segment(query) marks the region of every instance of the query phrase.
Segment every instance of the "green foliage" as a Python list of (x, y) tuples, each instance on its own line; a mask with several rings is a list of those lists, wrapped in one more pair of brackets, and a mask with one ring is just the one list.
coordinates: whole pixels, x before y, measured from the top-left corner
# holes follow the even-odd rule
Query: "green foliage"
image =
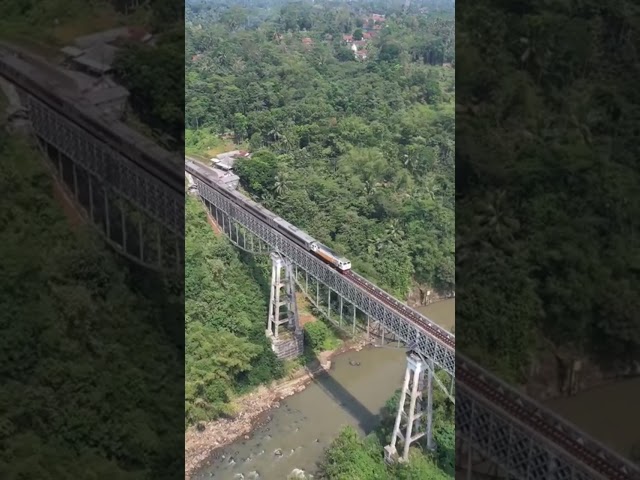
[(405, 464), (400, 464), (390, 468), (392, 472), (390, 479), (396, 480), (416, 480), (420, 479), (431, 480), (451, 480), (454, 476), (453, 471), (449, 474), (441, 470), (430, 457), (425, 455), (413, 448), (409, 456), (409, 461)]
[(409, 460), (406, 464), (388, 465), (384, 462), (382, 444), (374, 434), (362, 439), (352, 427), (345, 427), (328, 448), (320, 467), (322, 478), (330, 480), (415, 480), (419, 479), (442, 480), (453, 478), (453, 474), (449, 474), (441, 470), (431, 458), (413, 447), (410, 453)]
[[(70, 21), (83, 17), (90, 16), (100, 9), (110, 8), (109, 1), (101, 1), (89, 2), (82, 0), (55, 0), (37, 1), (3, 0), (0, 4), (0, 10), (4, 13), (0, 24), (3, 28), (3, 33), (22, 30), (26, 32), (29, 27), (37, 27), (50, 29), (55, 19)], [(41, 32), (35, 32), (37, 36)]]
[[(344, 46), (341, 35), (353, 32), (361, 13), (351, 12), (348, 7), (329, 8), (292, 2), (270, 16), (259, 9), (247, 9), (247, 21), (217, 21), (224, 10), (208, 4), (187, 10), (186, 49), (186, 124), (190, 132), (234, 134), (237, 140), (247, 140), (255, 156), (237, 162), (236, 170), (246, 191), (268, 208), (351, 259), (354, 269), (401, 298), (409, 292), (413, 280), (444, 290), (454, 289), (454, 70), (442, 67), (443, 62), (453, 60), (453, 17), (429, 18), (414, 14), (390, 16), (383, 31), (368, 43), (369, 61), (355, 62), (353, 52)], [(188, 151), (203, 143), (200, 136), (189, 132), (187, 140)], [(315, 40), (312, 47), (301, 45), (303, 35)]]
[(329, 479), (352, 480), (380, 480), (389, 478), (382, 456), (382, 447), (374, 436), (363, 440), (352, 427), (345, 427), (327, 450), (325, 458), (321, 466), (324, 476)]
[(118, 52), (114, 65), (116, 77), (131, 93), (130, 101), (134, 110), (146, 124), (161, 132), (163, 142), (172, 148), (183, 144), (184, 134), (184, 79), (183, 75), (184, 55), (184, 33), (177, 27), (174, 31), (166, 32), (155, 47), (137, 44), (127, 45)]
[(319, 321), (310, 322), (304, 325), (305, 345), (308, 345), (313, 351), (318, 352), (331, 350), (337, 346), (338, 342), (333, 332), (325, 322), (319, 320)]
[(277, 156), (266, 150), (256, 152), (251, 158), (239, 159), (234, 166), (234, 170), (243, 180), (246, 186), (256, 195), (261, 198), (269, 194), (274, 190), (277, 172)]
[(216, 133), (209, 128), (201, 128), (199, 129), (189, 129), (185, 130), (185, 152), (188, 154), (197, 154), (205, 152), (222, 144), (223, 142)]
[(637, 62), (625, 54), (627, 42), (639, 38), (638, 26), (627, 13), (633, 2), (624, 1), (604, 3), (588, 0), (572, 7), (562, 2), (534, 6), (480, 1), (457, 12), (457, 51), (463, 60), (459, 63), (456, 125), (465, 141), (457, 146), (457, 248), (458, 282), (465, 300), (456, 312), (465, 327), (459, 331), (458, 348), (510, 379), (524, 381), (528, 360), (537, 345), (560, 355), (597, 357), (602, 364), (625, 367), (640, 359), (640, 320), (637, 314), (639, 271), (636, 267), (639, 244), (635, 219), (640, 213), (635, 191), (639, 178), (635, 166), (638, 155)]
[(239, 259), (232, 246), (222, 237), (216, 237), (208, 224), (202, 203), (188, 196), (186, 206), (185, 279), (185, 313), (186, 333), (185, 372), (186, 376), (185, 423), (189, 425), (234, 413), (232, 402), (235, 395), (245, 389), (283, 376), (284, 370), (282, 363), (276, 359), (264, 334), (264, 324), (267, 314), (266, 302), (259, 286), (251, 276), (249, 269)]
[[(89, 227), (79, 227), (72, 233), (65, 218), (51, 196), (52, 184), (38, 153), (19, 140), (3, 137), (0, 141), (0, 189), (3, 193), (0, 204), (0, 349), (0, 475), (3, 479), (40, 478), (45, 479), (105, 478), (130, 479), (167, 478), (175, 474), (175, 465), (164, 464), (165, 453), (178, 451), (183, 445), (182, 436), (172, 436), (171, 432), (180, 431), (180, 421), (175, 425), (175, 415), (182, 405), (183, 395), (175, 385), (183, 385), (182, 352), (158, 326), (173, 320), (167, 315), (176, 307), (167, 302), (154, 308), (148, 299), (133, 291), (128, 274)], [(168, 291), (161, 285), (166, 300)]]
[(455, 426), (453, 421), (448, 421), (435, 426), (433, 431), (435, 444), (437, 444), (436, 461), (441, 470), (448, 474), (449, 476), (454, 477), (455, 473)]

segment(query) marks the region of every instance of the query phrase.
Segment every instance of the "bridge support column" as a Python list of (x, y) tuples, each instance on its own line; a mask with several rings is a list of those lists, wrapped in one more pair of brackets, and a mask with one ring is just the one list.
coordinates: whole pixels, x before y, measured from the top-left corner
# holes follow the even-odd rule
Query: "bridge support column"
[(303, 332), (300, 327), (295, 294), (295, 282), (292, 263), (274, 252), (271, 254), (272, 264), (271, 291), (270, 296), (268, 323), (266, 334), (271, 339), (272, 347), (278, 358), (295, 358), (303, 353)]
[[(385, 460), (390, 463), (397, 461), (407, 461), (411, 444), (426, 435), (428, 449), (435, 449), (432, 436), (433, 361), (425, 361), (413, 352), (408, 352), (407, 357), (407, 366), (392, 437), (390, 445), (385, 447)], [(402, 455), (399, 459), (396, 446), (399, 440), (403, 443), (403, 450)], [(423, 411), (423, 390), (427, 395), (426, 407)], [(426, 416), (426, 425), (423, 420), (422, 416)]]

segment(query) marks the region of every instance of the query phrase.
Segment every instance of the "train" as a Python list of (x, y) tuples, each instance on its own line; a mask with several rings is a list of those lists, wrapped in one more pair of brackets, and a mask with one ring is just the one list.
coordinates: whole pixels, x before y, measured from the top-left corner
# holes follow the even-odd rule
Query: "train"
[(324, 262), (333, 266), (341, 272), (345, 272), (351, 270), (351, 262), (318, 241), (305, 232), (246, 197), (234, 189), (226, 187), (219, 183), (209, 168), (191, 160), (185, 159), (185, 169), (186, 173), (202, 181), (231, 199), (235, 207), (239, 205), (253, 215), (259, 218), (273, 228), (305, 249)]
[(178, 161), (174, 155), (119, 122), (108, 123), (101, 118), (100, 111), (84, 100), (70, 92), (59, 90), (54, 85), (50, 85), (40, 72), (18, 53), (9, 51), (6, 47), (0, 46), (0, 75), (31, 95), (93, 136), (103, 141), (116, 151), (176, 191), (185, 191)]

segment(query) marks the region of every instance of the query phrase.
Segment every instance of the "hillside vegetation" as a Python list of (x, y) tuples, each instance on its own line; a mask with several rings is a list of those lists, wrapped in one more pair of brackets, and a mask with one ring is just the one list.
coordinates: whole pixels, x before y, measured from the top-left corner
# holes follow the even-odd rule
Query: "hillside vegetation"
[[(161, 327), (175, 322), (175, 312), (181, 309), (182, 299), (171, 295), (176, 289), (145, 277), (134, 280), (128, 270), (88, 227), (78, 226), (72, 233), (67, 220), (53, 198), (52, 182), (42, 162), (41, 155), (21, 140), (0, 136), (0, 246), (0, 380), (0, 478), (11, 480), (30, 478), (49, 480), (88, 478), (133, 479), (173, 479), (183, 468), (178, 456), (183, 444), (179, 414), (183, 399), (183, 351)], [(130, 285), (152, 285), (164, 301), (146, 296)]]
[(462, 301), (458, 303), (459, 347), (512, 381), (526, 382), (532, 357), (538, 352), (552, 352), (570, 368), (574, 359), (594, 358), (601, 365), (621, 372), (640, 359), (639, 274), (637, 253), (639, 248), (637, 186), (639, 95), (636, 85), (640, 67), (634, 54), (640, 38), (634, 2), (586, 2), (514, 3), (479, 1), (458, 10), (456, 18), (459, 66), (457, 130), (462, 141), (457, 144), (456, 218), (458, 286)]
[(265, 206), (350, 258), (357, 271), (399, 296), (406, 297), (413, 280), (447, 291), (454, 289), (454, 70), (441, 65), (453, 61), (453, 21), (451, 17), (411, 15), (389, 17), (366, 47), (368, 58), (358, 62), (342, 40), (342, 34), (351, 34), (367, 20), (364, 12), (359, 15), (340, 5), (315, 6), (301, 3), (287, 4), (258, 24), (252, 24), (254, 10), (227, 9), (206, 3), (187, 10), (186, 57), (186, 149), (199, 145), (203, 151), (216, 144), (218, 135), (230, 134), (237, 144), (250, 148), (255, 154), (252, 159), (238, 162), (237, 171), (245, 188)]
[(284, 374), (283, 365), (275, 356), (265, 333), (268, 299), (246, 265), (241, 262), (237, 252), (225, 237), (216, 237), (207, 221), (203, 205), (196, 199), (188, 196), (186, 206), (185, 280), (185, 336), (186, 340), (185, 361), (186, 386), (185, 403), (185, 426), (235, 413), (233, 403), (234, 396), (252, 386), (267, 382)]

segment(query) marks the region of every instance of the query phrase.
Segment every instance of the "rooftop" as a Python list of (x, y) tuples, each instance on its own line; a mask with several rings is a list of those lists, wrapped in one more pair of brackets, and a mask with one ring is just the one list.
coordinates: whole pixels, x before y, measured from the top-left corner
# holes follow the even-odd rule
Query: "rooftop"
[(110, 71), (117, 52), (120, 45), (125, 41), (149, 42), (152, 38), (151, 34), (141, 27), (120, 27), (89, 35), (75, 38), (73, 45), (66, 46), (60, 50), (71, 62), (98, 75), (102, 75)]
[(215, 158), (211, 159), (212, 163), (217, 167), (224, 170), (231, 170), (237, 158), (245, 158), (250, 157), (250, 153), (245, 151), (237, 150), (236, 150), (218, 154)]
[(224, 172), (220, 170), (213, 169), (214, 174), (217, 176), (218, 180), (227, 185), (231, 186), (232, 188), (236, 188), (239, 182), (239, 177), (231, 172)]
[(116, 47), (108, 44), (97, 44), (85, 50), (82, 54), (71, 59), (73, 62), (83, 66), (96, 73), (100, 74), (104, 74), (110, 71), (118, 50)]

